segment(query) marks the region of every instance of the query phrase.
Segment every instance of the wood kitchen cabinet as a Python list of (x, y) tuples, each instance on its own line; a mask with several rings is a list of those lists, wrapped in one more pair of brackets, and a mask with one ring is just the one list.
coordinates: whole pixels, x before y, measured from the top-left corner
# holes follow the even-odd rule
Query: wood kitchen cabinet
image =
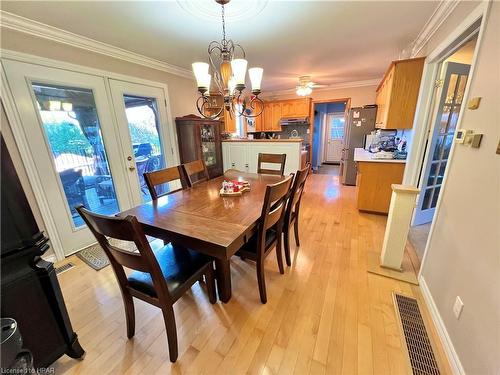
[(272, 114), (272, 121), (270, 125), (271, 132), (272, 131), (281, 131), (281, 128), (280, 121), (282, 117), (282, 103), (278, 102), (273, 102), (272, 104), (271, 102)]
[(283, 118), (291, 118), (310, 117), (311, 98), (305, 98), (301, 99), (295, 99), (271, 101), (264, 101), (264, 111), (262, 115), (257, 118), (256, 125), (256, 131), (280, 132), (281, 130), (280, 120)]
[(421, 58), (393, 61), (389, 67), (377, 89), (376, 99), (376, 103), (378, 107), (375, 127), (382, 129), (412, 129), (413, 123), (425, 58)]
[(220, 135), (223, 122), (218, 120), (211, 120), (192, 115), (175, 118), (180, 158), (180, 163), (186, 163), (200, 159), (203, 159), (207, 168), (210, 178), (213, 178), (222, 175), (223, 171), (222, 148)]
[[(259, 116), (255, 117), (255, 129), (258, 133), (259, 132), (263, 131), (264, 121), (264, 112), (262, 112)], [(255, 113), (259, 113), (262, 109), (263, 110), (264, 105), (262, 103), (258, 102), (256, 102), (255, 105)]]
[(385, 162), (361, 162), (357, 162), (357, 208), (362, 211), (385, 214), (388, 214), (392, 191), (391, 184), (401, 184), (403, 177), (405, 167), (405, 163)]

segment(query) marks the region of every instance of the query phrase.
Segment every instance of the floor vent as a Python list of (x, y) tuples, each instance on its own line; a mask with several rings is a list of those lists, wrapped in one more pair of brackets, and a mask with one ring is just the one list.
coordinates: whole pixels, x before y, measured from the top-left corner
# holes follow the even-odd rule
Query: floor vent
[(409, 297), (394, 293), (394, 300), (397, 314), (399, 317), (412, 369), (414, 375), (440, 375), (440, 373), (426, 329), (420, 311), (417, 300)]
[(56, 267), (55, 270), (57, 275), (62, 274), (62, 273), (67, 271), (76, 266), (72, 263), (70, 262), (58, 267)]

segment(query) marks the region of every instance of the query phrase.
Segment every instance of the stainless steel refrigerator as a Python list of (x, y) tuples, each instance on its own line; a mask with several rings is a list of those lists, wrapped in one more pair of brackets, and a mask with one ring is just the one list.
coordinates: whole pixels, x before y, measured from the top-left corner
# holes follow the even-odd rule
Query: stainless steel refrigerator
[(341, 180), (344, 185), (356, 185), (356, 178), (357, 172), (354, 160), (354, 152), (355, 148), (364, 148), (365, 136), (375, 129), (376, 113), (377, 109), (374, 105), (369, 107), (356, 107), (350, 109), (347, 123), (345, 129), (344, 147), (342, 151), (341, 164)]

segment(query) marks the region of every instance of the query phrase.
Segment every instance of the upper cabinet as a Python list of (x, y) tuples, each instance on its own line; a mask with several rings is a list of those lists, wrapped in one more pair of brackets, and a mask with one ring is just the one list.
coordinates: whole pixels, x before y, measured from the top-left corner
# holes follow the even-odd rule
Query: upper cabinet
[(395, 61), (392, 62), (377, 89), (376, 100), (378, 107), (375, 127), (382, 129), (412, 129), (425, 58), (421, 58)]
[(255, 125), (257, 132), (264, 131), (273, 132), (277, 132), (281, 131), (280, 120), (284, 118), (306, 117), (310, 117), (311, 98), (303, 98), (299, 99), (282, 100), (270, 101), (264, 101), (264, 110), (261, 116), (256, 117)]

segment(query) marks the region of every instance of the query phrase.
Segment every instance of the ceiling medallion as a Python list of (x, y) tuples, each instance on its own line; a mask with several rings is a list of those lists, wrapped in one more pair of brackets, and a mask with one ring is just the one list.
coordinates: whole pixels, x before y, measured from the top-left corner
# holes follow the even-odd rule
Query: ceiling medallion
[[(198, 90), (200, 95), (196, 102), (198, 111), (203, 117), (212, 119), (219, 118), (225, 109), (231, 117), (235, 114), (245, 117), (257, 117), (263, 112), (263, 102), (259, 97), (263, 72), (262, 68), (256, 67), (248, 69), (252, 89), (250, 99), (244, 98), (243, 93), (246, 87), (245, 82), (248, 61), (245, 58), (245, 52), (242, 46), (226, 38), (225, 15), (225, 6), (231, 0), (214, 0), (221, 5), (222, 27), (222, 40), (210, 42), (208, 48), (208, 57), (209, 63), (201, 62), (196, 62), (192, 64), (193, 71), (196, 78)], [(223, 103), (218, 111), (214, 113), (210, 111), (212, 103), (211, 97), (218, 97), (223, 98)], [(257, 103), (261, 104), (257, 112)]]
[[(250, 19), (251, 19), (261, 13), (263, 9), (267, 6), (269, 0), (232, 0), (230, 7), (226, 9), (225, 19), (228, 23)], [(177, 2), (182, 9), (194, 16), (205, 21), (212, 21), (220, 19), (220, 10), (212, 1), (206, 0), (177, 0)]]

